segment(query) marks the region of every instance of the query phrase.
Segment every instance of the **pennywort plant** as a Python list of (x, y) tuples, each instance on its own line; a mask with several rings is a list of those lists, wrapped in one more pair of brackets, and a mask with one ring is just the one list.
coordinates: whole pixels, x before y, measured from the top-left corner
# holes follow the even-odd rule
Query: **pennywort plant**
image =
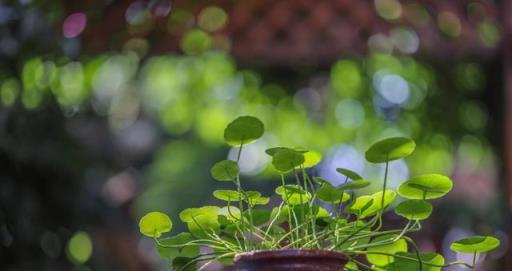
[[(306, 249), (333, 250), (343, 252), (351, 259), (345, 270), (409, 271), (414, 270), (437, 271), (449, 266), (459, 265), (474, 268), (478, 255), (499, 247), (499, 240), (490, 236), (477, 236), (460, 240), (450, 245), (453, 251), (473, 254), (473, 261), (469, 263), (459, 261), (446, 263), (443, 256), (432, 252), (420, 252), (414, 240), (407, 235), (421, 229), (421, 222), (432, 214), (431, 201), (446, 195), (452, 188), (452, 181), (448, 177), (437, 174), (429, 174), (416, 177), (402, 183), (396, 191), (388, 188), (388, 168), (391, 161), (406, 157), (415, 151), (415, 142), (407, 138), (397, 137), (385, 139), (372, 145), (365, 153), (366, 161), (385, 165), (382, 190), (370, 195), (355, 196), (355, 191), (368, 186), (370, 182), (349, 169), (338, 168), (337, 172), (344, 177), (344, 183), (335, 187), (329, 180), (309, 174), (309, 169), (320, 162), (321, 156), (316, 152), (302, 148), (278, 147), (267, 149), (266, 154), (272, 157), (272, 165), (280, 173), (280, 185), (276, 187), (274, 196), (279, 202), (269, 207), (270, 197), (263, 196), (260, 192), (246, 190), (241, 179), (238, 163), (244, 147), (262, 136), (264, 132), (264, 124), (255, 117), (245, 116), (236, 119), (228, 125), (224, 132), (224, 138), (229, 145), (239, 147), (237, 159), (220, 161), (211, 168), (211, 176), (217, 181), (231, 183), (233, 188), (229, 190), (215, 190), (212, 195), (224, 204), (220, 206), (207, 206), (185, 209), (178, 216), (187, 226), (189, 231), (172, 237), (162, 236), (173, 229), (171, 219), (165, 214), (158, 212), (147, 213), (140, 221), (140, 232), (154, 240), (158, 251), (162, 257), (171, 261), (176, 270), (202, 270), (215, 260), (229, 265), (236, 254), (256, 250)], [(403, 199), (393, 210), (399, 216), (404, 218), (404, 227), (383, 231), (383, 214), (399, 196)]]

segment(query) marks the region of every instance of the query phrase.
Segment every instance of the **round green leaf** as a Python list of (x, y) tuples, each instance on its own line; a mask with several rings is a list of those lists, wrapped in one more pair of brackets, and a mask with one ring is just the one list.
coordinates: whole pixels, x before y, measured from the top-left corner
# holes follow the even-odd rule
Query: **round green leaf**
[(262, 122), (258, 119), (254, 117), (250, 116), (243, 116), (236, 119), (228, 125), (224, 131), (224, 138), (227, 143), (233, 146), (245, 145), (259, 138), (263, 135), (264, 131), (264, 126)]
[(284, 186), (280, 186), (275, 189), (276, 193), (282, 197), (283, 201), (291, 205), (295, 205), (307, 203), (310, 198), (311, 200), (311, 194), (308, 192), (307, 194), (303, 189), (303, 188), (297, 185), (286, 185)]
[(317, 197), (321, 200), (325, 202), (335, 203), (339, 203), (344, 202), (350, 199), (350, 195), (346, 193), (343, 192), (343, 190), (339, 190), (334, 187), (333, 186), (328, 184), (325, 184), (317, 190)]
[(382, 199), (383, 195), (385, 195), (384, 204), (385, 209), (393, 202), (396, 197), (396, 193), (391, 190), (387, 190), (384, 194), (382, 191), (375, 193), (371, 195), (368, 195), (357, 197), (355, 201), (354, 201), (346, 207), (346, 211), (350, 213), (356, 214), (360, 219), (365, 218), (374, 215), (382, 209), (381, 205), (382, 203)]
[(370, 185), (370, 182), (366, 180), (361, 179), (359, 180), (354, 180), (342, 185), (337, 188), (340, 189), (345, 190), (360, 189), (366, 187)]
[[(401, 252), (407, 252), (407, 244), (404, 239), (400, 239), (390, 244), (367, 248), (368, 253), (374, 252), (394, 254)], [(385, 266), (395, 261), (395, 257), (391, 256), (375, 254), (367, 254), (367, 260), (371, 263), (377, 266)], [(385, 236), (380, 236), (371, 241), (374, 243), (380, 242), (386, 240), (391, 240), (397, 236), (395, 235), (383, 235)]]
[(303, 154), (309, 152), (309, 151), (302, 148), (296, 147), (296, 148), (278, 147), (275, 147), (267, 149), (265, 151), (268, 155), (273, 156), (279, 151), (285, 149), (294, 150), (298, 152)]
[(215, 233), (219, 233), (220, 229), (220, 224), (218, 220), (218, 215), (213, 216), (205, 214), (199, 214), (201, 215), (194, 216), (192, 220), (188, 221), (187, 224), (189, 231), (195, 236), (199, 238), (208, 238), (208, 234)]
[(277, 151), (272, 157), (272, 163), (275, 168), (276, 169), (281, 172), (288, 172), (294, 168), (299, 166), (304, 163), (305, 159), (303, 154), (297, 151), (288, 148), (284, 148)]
[(395, 213), (398, 215), (410, 220), (422, 220), (426, 219), (431, 215), (432, 211), (432, 205), (424, 200), (407, 200), (400, 203), (395, 209)]
[(488, 236), (475, 236), (473, 237), (465, 238), (457, 241), (451, 244), (450, 249), (457, 252), (466, 253), (482, 253), (487, 252), (496, 248), (500, 245), (500, 241), (494, 237)]
[(360, 175), (351, 170), (343, 168), (337, 168), (336, 171), (341, 174), (349, 178), (350, 179), (355, 180), (359, 180), (363, 179)]
[(325, 179), (324, 179), (320, 177), (313, 177), (313, 181), (317, 183), (318, 184), (322, 185), (326, 184), (331, 185), (331, 183)]
[(243, 201), (243, 197), (238, 191), (230, 190), (215, 190), (213, 193), (214, 197), (220, 200), (226, 201), (229, 202), (236, 202), (241, 200), (242, 199)]
[(173, 225), (171, 219), (166, 214), (159, 212), (150, 212), (141, 218), (139, 225), (139, 229), (141, 233), (149, 237), (154, 238), (158, 238), (164, 233), (171, 231)]
[(382, 163), (399, 159), (403, 158), (411, 154), (414, 150), (416, 145), (414, 141), (411, 139), (400, 137), (395, 137), (393, 138), (388, 138), (380, 141), (374, 144), (366, 151), (365, 155), (367, 161), (374, 163)]
[(239, 174), (239, 168), (238, 164), (234, 161), (230, 160), (225, 160), (218, 162), (212, 167), (210, 171), (211, 175), (215, 180), (222, 181), (231, 181), (235, 179)]
[(453, 184), (449, 177), (437, 174), (427, 174), (429, 175), (424, 175), (413, 178), (401, 184), (398, 189), (398, 192), (402, 197), (410, 199), (434, 199), (439, 198), (443, 196), (452, 190)]
[(236, 221), (240, 220), (241, 216), (241, 212), (240, 209), (234, 206), (227, 206), (219, 209), (218, 214), (219, 216), (223, 216), (229, 221)]
[(194, 218), (198, 216), (204, 215), (216, 218), (218, 214), (220, 207), (216, 206), (203, 206), (205, 207), (197, 208), (188, 208), (182, 211), (179, 215), (181, 221), (188, 223), (187, 222), (193, 221)]

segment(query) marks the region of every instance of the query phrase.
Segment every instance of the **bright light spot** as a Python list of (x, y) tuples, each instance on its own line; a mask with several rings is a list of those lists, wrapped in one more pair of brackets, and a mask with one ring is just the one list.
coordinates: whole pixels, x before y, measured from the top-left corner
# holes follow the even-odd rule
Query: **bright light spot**
[(331, 78), (331, 84), (341, 97), (354, 97), (359, 95), (361, 89), (362, 81), (363, 81), (360, 69), (357, 63), (351, 60), (340, 60), (333, 66), (330, 74)]
[(437, 20), (438, 26), (441, 31), (447, 35), (451, 37), (456, 37), (460, 35), (462, 27), (460, 20), (456, 15), (452, 13), (447, 11), (444, 11), (439, 13)]
[(114, 176), (107, 180), (103, 187), (103, 196), (105, 200), (113, 206), (119, 206), (127, 202), (133, 198), (136, 192), (136, 182), (134, 178), (130, 173), (126, 172), (122, 172), (119, 174)]
[(336, 106), (335, 111), (335, 115), (336, 119), (341, 126), (345, 128), (355, 128), (359, 126), (364, 122), (365, 116), (365, 112), (364, 108), (359, 101), (351, 99), (340, 100)]
[(379, 33), (371, 36), (368, 40), (368, 46), (370, 50), (378, 52), (387, 53), (391, 53), (393, 50), (393, 45), (391, 40), (385, 35), (381, 33)]
[(64, 21), (62, 29), (63, 33), (63, 35), (67, 38), (74, 38), (81, 34), (84, 30), (86, 27), (87, 22), (87, 18), (85, 14), (83, 13), (75, 13), (70, 15), (64, 20)]
[(351, 145), (340, 145), (328, 151), (327, 155), (324, 158), (320, 165), (320, 170), (319, 175), (329, 181), (336, 185), (342, 184), (346, 179), (340, 174), (336, 172), (336, 168), (346, 168), (351, 170), (357, 173), (363, 172), (365, 165), (365, 161), (364, 156)]
[(478, 25), (478, 30), (479, 36), (482, 41), (486, 46), (491, 47), (496, 47), (498, 44), (501, 38), (501, 34), (499, 29), (497, 25), (491, 22), (487, 21), (483, 22)]
[(214, 6), (208, 7), (202, 10), (199, 16), (198, 22), (200, 27), (206, 30), (211, 31), (215, 31), (219, 30), (226, 24), (228, 20), (228, 16), (226, 12), (221, 8)]
[(86, 262), (90, 258), (92, 254), (93, 246), (92, 241), (88, 234), (84, 232), (77, 232), (69, 241), (67, 245), (67, 255), (69, 260), (76, 264), (82, 264)]
[[(397, 160), (389, 163), (388, 176), (388, 187), (394, 189), (398, 188), (401, 183), (409, 179), (409, 168), (407, 164), (404, 160)], [(374, 178), (382, 180), (382, 176), (384, 176), (385, 172), (385, 165), (379, 165), (379, 174)]]
[(376, 10), (379, 15), (380, 16), (385, 19), (390, 20), (398, 19), (402, 14), (402, 7), (399, 1), (395, 0), (375, 0), (375, 6)]
[(3, 105), (8, 106), (13, 105), (16, 100), (17, 97), (20, 89), (20, 85), (18, 81), (16, 79), (12, 78), (11, 79), (5, 80), (2, 84), (0, 88), (0, 97)]
[[(259, 140), (255, 142), (250, 144), (243, 147), (239, 162), (240, 172), (246, 175), (253, 176), (263, 171), (267, 165), (270, 161), (270, 157), (265, 152), (268, 146), (264, 140)], [(234, 160), (236, 161), (238, 155), (239, 147), (233, 147), (228, 154), (228, 159)]]
[(407, 54), (411, 54), (415, 53), (418, 49), (420, 43), (418, 35), (412, 29), (402, 28), (394, 28), (391, 32), (391, 39), (400, 52)]
[(195, 55), (203, 53), (207, 51), (211, 47), (212, 43), (212, 39), (209, 34), (201, 30), (192, 30), (185, 34), (185, 35), (182, 39), (181, 43), (181, 47), (184, 52), (189, 55)]
[(408, 99), (410, 91), (409, 90), (409, 86), (406, 80), (401, 77), (401, 76), (393, 74), (388, 74), (385, 72), (378, 72), (374, 74), (373, 80), (374, 86), (379, 93), (389, 102), (393, 104), (402, 104)]
[(150, 12), (146, 9), (144, 2), (140, 1), (135, 1), (127, 8), (125, 16), (127, 22), (132, 25), (140, 25), (146, 22), (147, 19), (151, 16)]

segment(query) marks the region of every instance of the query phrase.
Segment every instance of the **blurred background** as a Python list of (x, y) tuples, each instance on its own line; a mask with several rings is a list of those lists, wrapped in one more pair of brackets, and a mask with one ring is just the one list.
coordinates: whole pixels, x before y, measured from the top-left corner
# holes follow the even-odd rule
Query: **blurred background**
[[(151, 241), (138, 234), (137, 221), (145, 212), (157, 210), (168, 213), (176, 223), (174, 233), (184, 229), (176, 217), (181, 209), (217, 203), (210, 193), (217, 185), (209, 175), (209, 168), (217, 161), (237, 153), (222, 142), (224, 126), (239, 115), (253, 115), (263, 120), (267, 131), (262, 140), (247, 146), (240, 161), (245, 185), (271, 195), (276, 179), (264, 150), (278, 145), (301, 146), (322, 152), (324, 159), (312, 172), (338, 183), (335, 167), (348, 167), (373, 181), (366, 194), (379, 188), (384, 168), (364, 163), (364, 152), (371, 143), (384, 137), (401, 135), (413, 138), (419, 146), (411, 158), (390, 163), (390, 181), (393, 188), (411, 176), (426, 173), (441, 173), (453, 177), (456, 186), (446, 199), (435, 201), (435, 213), (416, 238), (422, 250), (442, 252), (448, 261), (471, 259), (467, 255), (451, 253), (448, 246), (456, 239), (475, 234), (493, 234), (503, 242), (501, 248), (480, 258), (480, 271), (512, 270), (509, 242), (511, 234), (511, 177), (506, 178), (512, 162), (512, 91), (512, 1), (470, 0), (175, 0), (52, 0), (0, 0), (0, 270), (12, 271), (31, 270), (136, 271), (170, 270), (169, 263), (159, 259)], [(401, 225), (397, 216), (388, 213), (387, 223)], [(222, 270), (217, 265), (209, 270)]]

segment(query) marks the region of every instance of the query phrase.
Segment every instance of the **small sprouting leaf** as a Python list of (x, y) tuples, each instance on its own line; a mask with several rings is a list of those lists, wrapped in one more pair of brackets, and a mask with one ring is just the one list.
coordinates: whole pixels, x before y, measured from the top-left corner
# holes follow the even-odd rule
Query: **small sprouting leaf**
[(400, 203), (395, 209), (395, 213), (398, 215), (410, 220), (422, 220), (426, 219), (431, 215), (432, 211), (432, 205), (424, 200), (407, 200)]
[(294, 205), (303, 204), (307, 202), (311, 199), (311, 193), (304, 191), (303, 188), (297, 185), (286, 185), (284, 186), (280, 186), (275, 189), (276, 193), (282, 197), (283, 201), (291, 205)]
[(161, 239), (157, 244), (157, 250), (160, 256), (165, 259), (170, 260), (180, 257), (191, 258), (198, 256), (200, 252), (200, 247), (197, 245), (187, 244), (193, 240), (191, 233), (181, 233), (173, 237)]
[(302, 164), (302, 167), (306, 168), (310, 168), (315, 166), (321, 161), (322, 157), (323, 156), (319, 153), (315, 151), (309, 151), (303, 154), (305, 162)]
[(243, 116), (236, 119), (229, 124), (224, 131), (224, 138), (227, 143), (233, 146), (245, 145), (259, 138), (263, 135), (264, 131), (264, 124), (258, 119), (254, 117), (250, 116)]
[(214, 197), (220, 200), (226, 201), (229, 202), (236, 202), (242, 200), (243, 200), (243, 196), (237, 191), (231, 190), (215, 190), (213, 193)]
[(349, 178), (349, 179), (356, 180), (362, 180), (363, 178), (358, 174), (351, 170), (343, 168), (337, 168), (336, 171), (341, 174)]
[(420, 259), (423, 263), (421, 267), (417, 259), (419, 257), (414, 253), (410, 253), (400, 252), (395, 254), (398, 256), (404, 256), (402, 257), (394, 257), (394, 262), (388, 265), (386, 265), (384, 269), (387, 271), (409, 271), (413, 270), (434, 271), (440, 271), (442, 267), (438, 267), (445, 265), (445, 260), (443, 256), (436, 253), (420, 253), (419, 256)]
[[(407, 252), (407, 242), (403, 239), (398, 239), (398, 240), (390, 244), (373, 247), (368, 248), (367, 250), (369, 253), (374, 252), (381, 253), (396, 254), (400, 252)], [(391, 256), (375, 254), (367, 254), (367, 260), (371, 263), (377, 266), (384, 266), (388, 265), (393, 262), (395, 257)], [(387, 240), (391, 240), (398, 236), (394, 235), (383, 235), (385, 236), (380, 236), (375, 239), (371, 242), (374, 243)]]
[(222, 181), (231, 181), (235, 179), (239, 174), (239, 169), (238, 165), (235, 161), (229, 160), (225, 160), (218, 162), (212, 167), (210, 171), (211, 175), (215, 180)]
[(500, 245), (500, 241), (496, 238), (489, 236), (475, 236), (473, 237), (465, 238), (457, 241), (451, 244), (450, 249), (457, 252), (466, 253), (483, 253), (487, 252), (496, 248)]
[(443, 196), (452, 190), (453, 184), (449, 177), (437, 174), (428, 174), (413, 178), (401, 184), (398, 189), (398, 192), (402, 197), (410, 199), (434, 199), (439, 198)]
[(323, 184), (317, 191), (317, 197), (321, 200), (325, 202), (335, 203), (339, 203), (344, 202), (350, 199), (350, 195), (346, 193), (343, 192), (343, 190), (339, 190), (329, 184)]
[(370, 182), (366, 180), (360, 179), (362, 180), (354, 180), (342, 185), (337, 188), (340, 189), (345, 190), (360, 189), (366, 187), (370, 185)]
[(411, 154), (414, 150), (416, 146), (415, 142), (412, 139), (400, 137), (394, 137), (382, 140), (374, 144), (366, 151), (365, 155), (367, 161), (374, 163), (382, 163), (399, 159), (403, 158)]
[(284, 148), (277, 151), (272, 157), (272, 163), (275, 168), (276, 169), (281, 172), (287, 172), (299, 166), (304, 163), (305, 159), (303, 154), (297, 151), (288, 148)]
[(139, 229), (141, 233), (149, 237), (154, 238), (158, 238), (164, 233), (171, 231), (173, 225), (171, 219), (166, 214), (159, 212), (150, 212), (141, 218), (139, 225)]

